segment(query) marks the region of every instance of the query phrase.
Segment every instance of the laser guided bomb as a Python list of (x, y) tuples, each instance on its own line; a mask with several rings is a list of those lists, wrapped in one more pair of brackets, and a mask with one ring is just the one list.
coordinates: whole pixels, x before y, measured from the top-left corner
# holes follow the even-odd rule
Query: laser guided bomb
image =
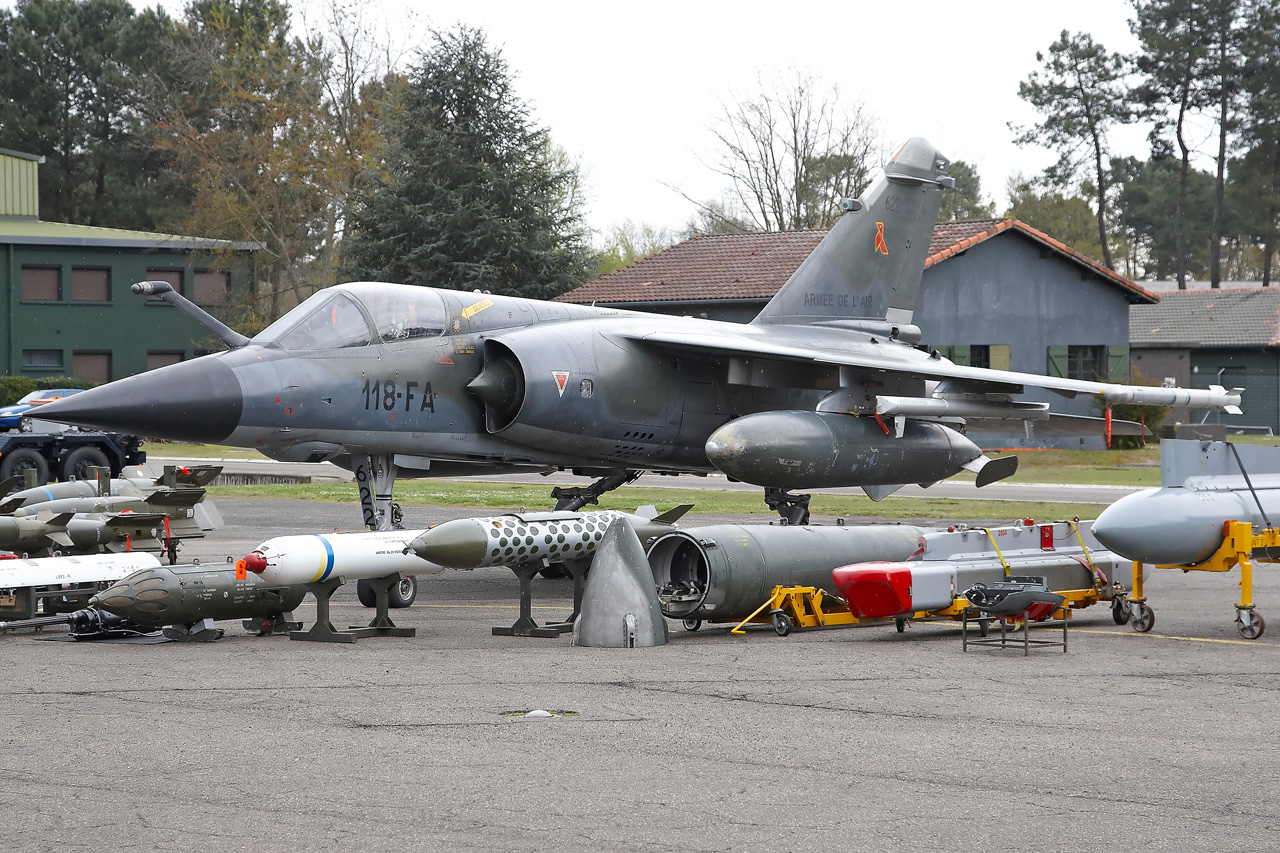
[[(1226, 521), (1247, 522), (1256, 528), (1280, 526), (1280, 448), (1168, 439), (1161, 441), (1161, 487), (1124, 496), (1103, 510), (1093, 525), (1093, 532), (1101, 543), (1127, 559), (1153, 565), (1196, 565), (1210, 559), (1223, 543)], [(1258, 553), (1259, 558), (1280, 559), (1280, 554), (1265, 550)]]
[(922, 550), (925, 529), (907, 525), (824, 526), (719, 525), (668, 532), (651, 543), (647, 552), (663, 615), (684, 621), (689, 630), (696, 630), (704, 620), (719, 622), (739, 620), (751, 615), (768, 599), (776, 585), (830, 588), (832, 569), (853, 561), (904, 561)]
[(231, 568), (213, 570), (198, 566), (179, 569), (157, 566), (132, 573), (90, 599), (90, 605), (99, 607), (135, 625), (151, 630), (160, 629), (171, 639), (216, 639), (223, 634), (210, 623), (223, 620), (243, 620), (244, 628), (259, 634), (278, 633), (299, 628), (291, 613), (302, 601), (307, 591), (304, 585), (273, 582), (253, 574), (241, 577)]

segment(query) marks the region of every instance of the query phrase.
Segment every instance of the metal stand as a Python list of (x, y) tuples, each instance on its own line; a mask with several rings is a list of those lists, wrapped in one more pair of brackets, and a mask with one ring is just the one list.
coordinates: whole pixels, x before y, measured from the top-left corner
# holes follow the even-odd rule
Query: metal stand
[(395, 626), (389, 617), (389, 594), (391, 589), (402, 581), (400, 573), (393, 573), (380, 578), (370, 579), (367, 582), (375, 597), (376, 615), (367, 626), (352, 626), (348, 633), (359, 637), (382, 636), (412, 637), (416, 635), (416, 628), (403, 628)]
[[(966, 609), (962, 615), (962, 650), (967, 652), (968, 646), (984, 646), (1002, 649), (1022, 647), (1025, 656), (1029, 655), (1029, 649), (1034, 646), (1061, 647), (1064, 654), (1068, 651), (1068, 621), (1066, 608), (1059, 607), (1056, 612), (1061, 618), (1053, 618), (1034, 623), (1038, 629), (1062, 626), (1062, 641), (1038, 639), (1031, 639), (1029, 633), (1032, 622), (1028, 618), (1029, 611), (1023, 611), (1021, 615), (1022, 627), (1021, 638), (1017, 638), (1017, 631), (1009, 632), (1007, 619), (989, 616), (983, 611), (978, 611), (978, 615), (971, 620), (970, 615), (971, 609)], [(979, 625), (978, 630), (982, 638), (970, 640), (968, 634), (970, 620)], [(994, 621), (999, 625), (1000, 633), (999, 637), (988, 637), (989, 624)]]
[(335, 577), (328, 580), (306, 584), (307, 589), (314, 595), (317, 605), (316, 622), (308, 631), (293, 631), (289, 634), (290, 640), (343, 643), (354, 643), (358, 637), (354, 633), (336, 631), (330, 620), (330, 598), (345, 581), (340, 577)]
[(531, 584), (532, 578), (542, 570), (543, 566), (539, 564), (511, 567), (520, 584), (520, 616), (514, 624), (509, 627), (494, 626), (491, 635), (500, 636), (548, 637), (557, 637), (564, 633), (572, 631), (574, 622), (579, 614), (585, 585), (585, 577), (590, 567), (590, 561), (578, 561), (561, 564), (572, 575), (574, 586), (574, 599), (573, 612), (565, 621), (538, 626), (531, 613), (532, 603)]

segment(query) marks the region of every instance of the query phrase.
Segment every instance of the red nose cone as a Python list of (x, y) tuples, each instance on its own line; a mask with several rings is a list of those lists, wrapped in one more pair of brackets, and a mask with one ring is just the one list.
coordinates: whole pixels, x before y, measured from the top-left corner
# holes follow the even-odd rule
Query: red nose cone
[(911, 578), (911, 569), (905, 565), (890, 563), (862, 563), (833, 569), (833, 582), (840, 595), (845, 598), (852, 614), (858, 618), (871, 618), (895, 616), (912, 613)]
[(257, 574), (261, 574), (267, 566), (267, 560), (261, 552), (255, 551), (248, 554), (240, 561), (247, 571), (251, 571)]

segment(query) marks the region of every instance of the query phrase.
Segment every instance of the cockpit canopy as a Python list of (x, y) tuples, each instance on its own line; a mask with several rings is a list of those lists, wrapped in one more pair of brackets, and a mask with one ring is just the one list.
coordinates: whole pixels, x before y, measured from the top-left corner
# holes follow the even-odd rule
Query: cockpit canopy
[(446, 328), (447, 317), (444, 302), (434, 290), (415, 286), (376, 282), (359, 282), (339, 285), (319, 291), (255, 336), (253, 343), (276, 346), (293, 352), (366, 346), (373, 342), (393, 343), (440, 336)]

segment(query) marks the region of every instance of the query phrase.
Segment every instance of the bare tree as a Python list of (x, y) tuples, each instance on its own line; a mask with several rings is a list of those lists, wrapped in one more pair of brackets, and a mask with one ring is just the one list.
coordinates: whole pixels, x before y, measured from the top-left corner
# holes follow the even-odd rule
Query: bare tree
[(841, 199), (859, 195), (868, 185), (871, 173), (879, 164), (880, 135), (875, 120), (868, 115), (861, 99), (841, 97), (838, 86), (823, 87), (812, 75), (796, 70), (770, 83), (761, 80), (761, 95), (724, 107), (724, 114), (713, 129), (721, 148), (711, 168), (731, 181), (730, 198), (757, 230), (770, 231), (827, 228), (839, 217)]

